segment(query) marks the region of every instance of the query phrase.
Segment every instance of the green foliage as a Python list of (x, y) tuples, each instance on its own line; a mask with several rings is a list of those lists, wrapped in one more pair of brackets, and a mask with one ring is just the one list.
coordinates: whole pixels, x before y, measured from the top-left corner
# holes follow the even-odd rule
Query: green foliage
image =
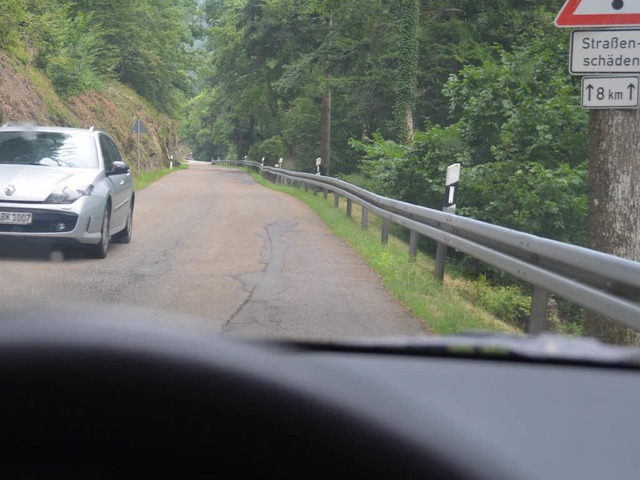
[(523, 292), (521, 287), (517, 285), (501, 286), (497, 286), (489, 281), (486, 276), (481, 275), (470, 282), (462, 282), (457, 287), (457, 291), (462, 297), (486, 310), (497, 317), (522, 331), (526, 331), (529, 321), (531, 302), (531, 297)]
[(100, 56), (104, 43), (99, 33), (94, 32), (92, 28), (92, 15), (81, 12), (73, 13), (69, 6), (52, 0), (30, 3), (26, 11), (27, 34), (36, 45), (35, 64), (47, 74), (57, 92), (64, 96), (75, 95), (89, 89), (97, 88), (101, 84), (100, 71), (101, 63)]
[(108, 51), (103, 52), (105, 74), (109, 73), (129, 85), (163, 111), (174, 113), (190, 91), (190, 81), (186, 72), (196, 66), (192, 63), (196, 57), (187, 50), (193, 43), (190, 26), (195, 10), (194, 4), (188, 0), (73, 0), (73, 11), (91, 14), (94, 20), (92, 26), (101, 36), (109, 47)]
[(587, 203), (587, 177), (586, 162), (574, 168), (566, 164), (561, 164), (556, 167), (548, 167), (538, 162), (503, 161), (474, 166), (463, 171), (463, 179), (458, 196), (459, 214), (501, 225), (506, 227), (576, 244), (584, 244)]
[(19, 34), (19, 26), (24, 21), (25, 13), (23, 2), (18, 2), (14, 0), (0, 0), (0, 47), (5, 48), (17, 41)]
[(365, 154), (361, 169), (370, 179), (375, 191), (383, 195), (408, 202), (433, 208), (441, 208), (444, 196), (444, 182), (447, 166), (455, 162), (462, 150), (462, 146), (456, 126), (445, 129), (435, 126), (425, 132), (416, 131), (413, 145), (406, 145), (383, 139), (380, 135), (374, 135), (372, 142), (352, 142), (353, 147)]
[(343, 171), (354, 171), (357, 164), (351, 156), (347, 142), (349, 138), (371, 133), (381, 127), (385, 129), (393, 106), (394, 62), (395, 49), (389, 50), (387, 39), (396, 33), (389, 28), (393, 22), (388, 3), (383, 0), (353, 0), (349, 2), (292, 0), (274, 0), (222, 2), (209, 0), (204, 5), (211, 27), (208, 32), (211, 60), (208, 82), (224, 93), (219, 105), (224, 114), (219, 116), (220, 126), (229, 136), (223, 141), (227, 150), (232, 144), (240, 157), (257, 150), (252, 147), (273, 136), (281, 136), (287, 147), (286, 156), (302, 169), (311, 169), (319, 153), (321, 94), (330, 88), (333, 98), (332, 165)]
[(190, 48), (193, 43), (191, 32), (197, 29), (197, 4), (191, 0), (0, 0), (0, 46), (30, 53), (19, 56), (26, 61), (31, 61), (48, 76), (57, 92), (64, 96), (73, 96), (88, 90), (100, 88), (105, 79), (115, 77), (128, 84), (164, 112), (176, 113), (179, 107), (194, 90), (193, 72), (197, 70), (199, 58)]
[(498, 45), (491, 48), (498, 55), (488, 57), (478, 66), (469, 65), (450, 78), (443, 90), (450, 103), (451, 118), (457, 122), (445, 129), (427, 124), (425, 133), (416, 132), (415, 145), (398, 144), (375, 134), (372, 142), (352, 142), (353, 146), (365, 155), (361, 169), (369, 177), (377, 192), (394, 198), (435, 208), (441, 208), (444, 177), (447, 165), (459, 161), (463, 167), (458, 202), (459, 214), (543, 236), (579, 244), (584, 244), (587, 199), (586, 135), (588, 115), (579, 105), (577, 86), (566, 71), (567, 38), (565, 33), (542, 29), (533, 32), (509, 53)]
[(451, 110), (459, 125), (461, 137), (466, 149), (463, 160), (463, 179), (458, 197), (459, 213), (490, 222), (547, 237), (579, 244), (584, 243), (587, 202), (587, 113), (579, 106), (578, 89), (566, 71), (565, 51), (569, 48), (564, 33), (543, 31), (533, 35), (510, 53), (497, 46), (498, 59), (487, 59), (480, 67), (468, 66), (450, 79), (444, 90), (451, 101)]
[(252, 157), (257, 158), (265, 158), (265, 165), (271, 165), (277, 163), (278, 159), (286, 156), (287, 149), (284, 140), (279, 136), (275, 136), (263, 141), (252, 150)]
[(230, 149), (229, 140), (230, 131), (224, 130), (228, 124), (225, 118), (224, 111), (221, 111), (222, 98), (219, 89), (212, 88), (204, 91), (195, 97), (187, 104), (182, 136), (191, 145), (195, 158), (206, 160), (214, 158), (228, 158)]
[(476, 165), (499, 160), (510, 160), (516, 157), (523, 161), (538, 161), (551, 165), (561, 162), (577, 165), (586, 159), (586, 131), (588, 115), (580, 106), (578, 86), (567, 72), (565, 53), (568, 49), (568, 40), (563, 32), (543, 31), (526, 40), (512, 52), (507, 52), (498, 46), (493, 49), (500, 55), (497, 59), (488, 59), (479, 66), (467, 66), (458, 74), (452, 76), (444, 88), (445, 95), (449, 98), (452, 118), (458, 122), (463, 140), (469, 149), (469, 165)]

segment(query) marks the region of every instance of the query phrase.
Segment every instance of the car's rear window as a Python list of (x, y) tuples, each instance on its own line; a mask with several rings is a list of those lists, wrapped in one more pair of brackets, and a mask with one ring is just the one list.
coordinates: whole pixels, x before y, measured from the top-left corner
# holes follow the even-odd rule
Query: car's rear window
[(13, 131), (9, 132), (0, 132), (0, 164), (32, 165), (81, 168), (97, 168), (99, 164), (96, 151), (95, 142), (92, 137), (87, 135), (56, 132)]

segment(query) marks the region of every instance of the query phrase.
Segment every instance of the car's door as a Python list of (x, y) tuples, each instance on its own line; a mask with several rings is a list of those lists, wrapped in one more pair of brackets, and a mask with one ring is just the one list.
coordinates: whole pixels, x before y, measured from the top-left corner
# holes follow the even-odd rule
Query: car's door
[(114, 174), (114, 162), (122, 162), (121, 156), (115, 143), (106, 135), (100, 133), (100, 147), (102, 152), (107, 180), (111, 184), (113, 193), (112, 200), (112, 206), (111, 229), (123, 227), (126, 222), (132, 190), (132, 180), (130, 172), (119, 174)]

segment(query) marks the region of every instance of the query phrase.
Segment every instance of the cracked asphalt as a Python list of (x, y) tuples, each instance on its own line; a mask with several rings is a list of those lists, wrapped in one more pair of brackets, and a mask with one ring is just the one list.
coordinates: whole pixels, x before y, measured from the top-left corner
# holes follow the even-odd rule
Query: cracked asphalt
[(77, 252), (53, 252), (46, 248), (3, 246), (0, 252), (0, 317), (27, 311), (43, 315), (86, 314), (87, 318), (100, 314), (115, 320), (136, 316), (152, 321), (205, 326), (228, 336), (273, 337), (324, 339), (360, 336), (409, 335), (424, 333), (423, 325), (388, 294), (378, 277), (346, 243), (336, 237), (308, 207), (292, 197), (260, 186), (247, 173), (193, 161), (189, 169), (175, 172), (137, 193), (133, 239), (130, 245), (112, 245), (106, 260), (89, 259)]

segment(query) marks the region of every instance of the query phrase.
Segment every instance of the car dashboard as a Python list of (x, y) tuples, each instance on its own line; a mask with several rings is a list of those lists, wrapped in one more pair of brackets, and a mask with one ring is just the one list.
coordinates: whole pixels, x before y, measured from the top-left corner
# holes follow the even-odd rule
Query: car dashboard
[(110, 323), (73, 319), (20, 318), (0, 325), (0, 380), (4, 386), (0, 410), (2, 471), (5, 475), (34, 477), (60, 473), (68, 476), (187, 478), (233, 478), (251, 476), (269, 478), (332, 477), (497, 479), (606, 478), (634, 476), (640, 466), (636, 401), (640, 393), (640, 374), (633, 368), (497, 359), (381, 352), (284, 342), (242, 341), (124, 321)]

